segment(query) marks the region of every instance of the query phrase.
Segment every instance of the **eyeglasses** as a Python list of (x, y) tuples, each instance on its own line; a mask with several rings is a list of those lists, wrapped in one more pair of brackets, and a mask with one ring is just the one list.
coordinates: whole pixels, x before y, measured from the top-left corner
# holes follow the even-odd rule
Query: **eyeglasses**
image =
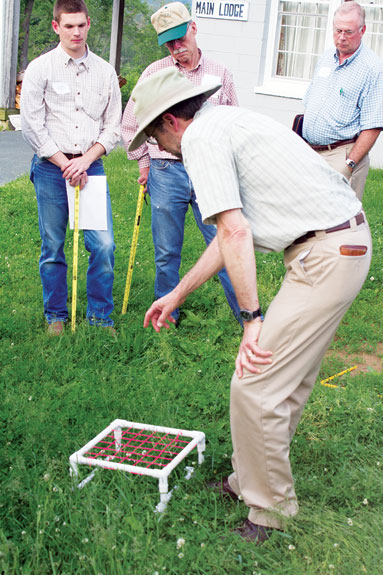
[(152, 137), (148, 137), (146, 140), (146, 143), (153, 145), (158, 145), (158, 143), (156, 139)]
[(186, 38), (189, 28), (191, 24), (191, 21), (189, 21), (187, 25), (187, 27), (185, 35), (183, 37), (168, 41), (169, 42), (165, 42), (165, 46), (168, 48), (173, 48), (176, 41), (177, 42), (181, 43), (183, 42), (187, 39)]
[(358, 32), (362, 31), (362, 27), (360, 27), (356, 30), (345, 30), (334, 28), (334, 34), (336, 34), (338, 36), (342, 35), (343, 33), (346, 37), (350, 37)]

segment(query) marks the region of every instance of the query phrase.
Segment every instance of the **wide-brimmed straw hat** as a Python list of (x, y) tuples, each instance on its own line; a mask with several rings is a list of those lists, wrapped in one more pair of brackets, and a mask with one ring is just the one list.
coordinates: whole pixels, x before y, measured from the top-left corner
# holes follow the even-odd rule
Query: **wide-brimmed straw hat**
[(187, 8), (182, 2), (174, 2), (163, 6), (151, 16), (151, 22), (157, 33), (158, 37), (158, 44), (162, 45), (167, 42), (181, 38), (187, 33), (187, 26), (191, 18)]
[(135, 86), (131, 96), (135, 103), (134, 108), (134, 113), (139, 126), (127, 150), (132, 151), (136, 149), (145, 142), (147, 136), (144, 132), (145, 128), (165, 111), (174, 105), (193, 97), (204, 94), (208, 98), (220, 88), (222, 84), (218, 81), (211, 78), (202, 82), (199, 86), (196, 86), (182, 74), (178, 70), (174, 65), (149, 76)]

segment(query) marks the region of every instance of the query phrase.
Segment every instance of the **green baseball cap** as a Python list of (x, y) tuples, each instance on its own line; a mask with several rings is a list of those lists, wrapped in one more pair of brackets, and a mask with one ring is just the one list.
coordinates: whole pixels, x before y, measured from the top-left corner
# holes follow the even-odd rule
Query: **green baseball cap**
[(180, 2), (174, 2), (163, 6), (151, 16), (151, 22), (157, 33), (158, 37), (158, 44), (161, 46), (167, 42), (181, 38), (186, 35), (188, 23), (189, 23), (191, 19), (189, 12), (184, 4)]

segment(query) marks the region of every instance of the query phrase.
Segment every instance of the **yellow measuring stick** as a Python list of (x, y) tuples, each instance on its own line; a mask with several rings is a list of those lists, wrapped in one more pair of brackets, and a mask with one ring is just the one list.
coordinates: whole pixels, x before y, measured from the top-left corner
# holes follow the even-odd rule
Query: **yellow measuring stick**
[(329, 384), (327, 382), (332, 380), (337, 377), (339, 377), (346, 373), (350, 372), (358, 368), (358, 367), (359, 366), (355, 365), (334, 375), (320, 381), (321, 384), (326, 386), (329, 387), (335, 388), (339, 387), (337, 385)]
[(144, 197), (144, 192), (145, 186), (141, 185), (139, 189), (138, 197), (135, 220), (130, 253), (129, 263), (127, 276), (122, 309), (122, 314), (126, 313), (127, 309), (134, 264), (138, 238), (141, 215)]
[(77, 288), (78, 266), (78, 251), (79, 229), (79, 212), (80, 190), (80, 186), (76, 186), (75, 189), (74, 219), (74, 226), (73, 249), (73, 269), (72, 292), (72, 315), (71, 328), (72, 332), (75, 332), (76, 326), (76, 317), (77, 295)]

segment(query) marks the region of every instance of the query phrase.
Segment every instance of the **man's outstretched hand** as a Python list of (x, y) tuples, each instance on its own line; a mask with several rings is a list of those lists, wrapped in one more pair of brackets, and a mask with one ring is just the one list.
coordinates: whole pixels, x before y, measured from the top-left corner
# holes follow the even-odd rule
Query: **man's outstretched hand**
[(154, 302), (145, 314), (144, 323), (145, 328), (151, 324), (156, 332), (160, 332), (161, 326), (167, 329), (171, 328), (168, 322), (175, 324), (176, 320), (170, 314), (183, 302), (178, 300), (171, 291), (170, 293), (159, 299)]

